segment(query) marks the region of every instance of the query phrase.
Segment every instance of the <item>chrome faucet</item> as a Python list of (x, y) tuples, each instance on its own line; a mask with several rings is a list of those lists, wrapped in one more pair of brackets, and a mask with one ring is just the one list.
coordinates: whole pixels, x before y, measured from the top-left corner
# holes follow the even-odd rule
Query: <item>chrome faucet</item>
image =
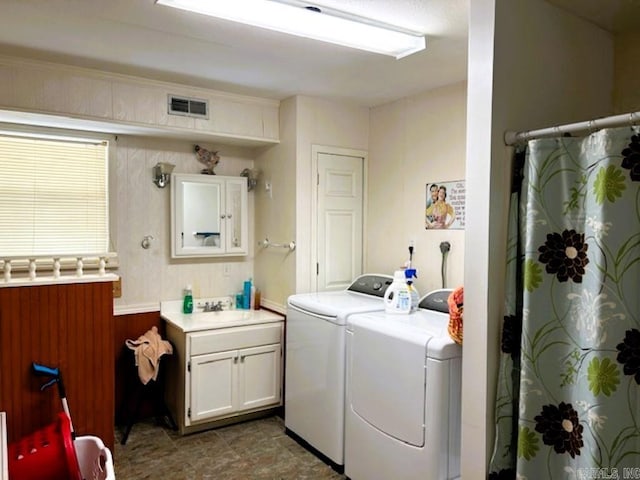
[(216, 302), (218, 303), (209, 302), (205, 302), (203, 309), (203, 312), (209, 312), (222, 311), (223, 309), (223, 305), (221, 301)]

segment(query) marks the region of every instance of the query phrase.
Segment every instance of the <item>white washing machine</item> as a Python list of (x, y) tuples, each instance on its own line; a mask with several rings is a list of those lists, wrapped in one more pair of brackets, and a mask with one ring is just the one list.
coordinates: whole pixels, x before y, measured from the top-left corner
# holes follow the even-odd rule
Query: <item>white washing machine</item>
[(460, 474), (461, 348), (447, 334), (448, 317), (447, 299), (452, 290), (441, 289), (430, 293), (421, 300), (419, 310), (412, 314), (390, 314), (376, 312), (354, 315), (349, 318), (347, 332), (347, 385), (345, 445), (345, 473), (351, 480), (440, 480), (457, 478)]
[(347, 320), (352, 314), (384, 310), (384, 293), (393, 279), (391, 275), (367, 274), (356, 278), (346, 290), (292, 295), (288, 298), (286, 328), (285, 391), (285, 422), (286, 432), (339, 471), (343, 471), (344, 455), (345, 358), (346, 354), (345, 340)]

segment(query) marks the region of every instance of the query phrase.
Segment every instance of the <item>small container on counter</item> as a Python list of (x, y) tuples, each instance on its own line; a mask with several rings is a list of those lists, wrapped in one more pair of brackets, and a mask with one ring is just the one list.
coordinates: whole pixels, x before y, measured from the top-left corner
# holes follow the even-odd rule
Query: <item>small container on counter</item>
[(183, 313), (188, 314), (192, 313), (193, 311), (193, 301), (192, 286), (188, 284), (184, 290), (183, 307)]
[(243, 309), (244, 307), (244, 297), (242, 292), (238, 292), (235, 296), (235, 308), (238, 309)]
[(258, 289), (255, 290), (254, 301), (254, 309), (256, 310), (260, 310), (261, 294), (260, 290)]

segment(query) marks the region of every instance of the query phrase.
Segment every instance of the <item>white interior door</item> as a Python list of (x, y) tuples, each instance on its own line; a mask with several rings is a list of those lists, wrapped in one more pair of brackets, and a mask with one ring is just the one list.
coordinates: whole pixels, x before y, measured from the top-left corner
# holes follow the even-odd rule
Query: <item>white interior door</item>
[(317, 239), (316, 290), (320, 291), (344, 289), (349, 286), (354, 278), (362, 273), (363, 255), (363, 195), (364, 157), (331, 153), (317, 152)]

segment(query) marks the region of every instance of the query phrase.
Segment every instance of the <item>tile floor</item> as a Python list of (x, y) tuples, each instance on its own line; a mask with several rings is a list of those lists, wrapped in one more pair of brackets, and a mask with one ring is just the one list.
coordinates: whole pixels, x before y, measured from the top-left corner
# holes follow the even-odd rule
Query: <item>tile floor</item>
[(284, 433), (284, 423), (281, 417), (273, 416), (184, 436), (157, 424), (152, 420), (135, 423), (125, 446), (118, 444), (123, 432), (120, 427), (116, 427), (116, 445), (113, 451), (116, 480), (170, 479), (175, 480), (266, 480), (346, 479), (305, 449)]

